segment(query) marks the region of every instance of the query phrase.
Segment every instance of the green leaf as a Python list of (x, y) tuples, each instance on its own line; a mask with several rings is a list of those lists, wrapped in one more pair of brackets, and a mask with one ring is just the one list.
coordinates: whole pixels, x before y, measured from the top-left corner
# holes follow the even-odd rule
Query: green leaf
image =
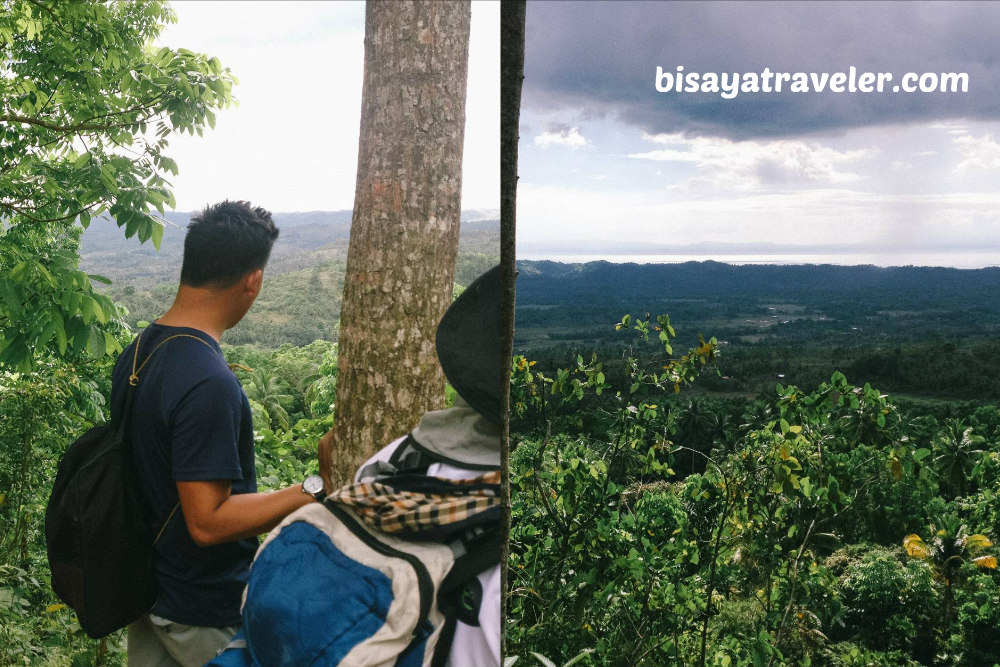
[(106, 353), (110, 354), (114, 352), (118, 352), (121, 351), (121, 347), (116, 340), (113, 335), (109, 332), (105, 331), (104, 333), (105, 347)]
[[(45, 314), (48, 316), (48, 320), (42, 329), (36, 340), (36, 345), (40, 347), (46, 346), (48, 342), (55, 334), (56, 325), (51, 315), (53, 314)], [(58, 316), (58, 312), (54, 314)]]
[(55, 325), (54, 333), (55, 332), (58, 350), (60, 355), (64, 355), (66, 353), (68, 341), (62, 316), (57, 312), (53, 312), (53, 322)]
[(172, 159), (165, 157), (161, 157), (160, 162), (160, 166), (165, 170), (170, 171), (172, 175), (177, 176), (179, 172), (176, 162)]
[(140, 221), (138, 225), (138, 236), (140, 243), (144, 243), (152, 237), (154, 224), (150, 220), (146, 219)]
[(563, 667), (571, 667), (584, 659), (588, 655), (596, 649), (588, 648), (582, 650), (575, 656), (564, 664)]
[(10, 270), (9, 275), (11, 279), (17, 282), (21, 282), (24, 275), (29, 265), (29, 261), (22, 261), (18, 263)]
[(554, 662), (545, 656), (537, 652), (532, 651), (531, 654), (545, 667), (557, 667)]
[(96, 302), (89, 295), (80, 295), (80, 311), (84, 323), (88, 324), (94, 320), (95, 316), (95, 310)]
[(99, 358), (105, 356), (106, 350), (104, 334), (105, 333), (91, 328), (88, 339), (87, 350), (92, 357)]
[(157, 251), (161, 250), (161, 245), (164, 233), (165, 226), (162, 222), (154, 221), (152, 231), (152, 243)]

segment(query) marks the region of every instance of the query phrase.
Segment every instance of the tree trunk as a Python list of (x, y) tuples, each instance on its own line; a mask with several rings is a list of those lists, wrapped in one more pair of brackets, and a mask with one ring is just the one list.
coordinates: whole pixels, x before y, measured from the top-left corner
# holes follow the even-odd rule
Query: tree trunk
[(357, 181), (340, 325), (333, 470), (334, 484), (347, 482), (364, 460), (393, 439), (411, 430), (424, 412), (443, 407), (444, 377), (434, 349), (437, 324), (451, 302), (460, 224), (462, 159), (471, 3), (467, 2), (369, 0), (366, 6), (364, 76)]
[[(526, 6), (524, 0), (502, 4), (501, 15), (501, 273), (502, 282), (501, 343), (504, 347), (505, 370), (502, 377), (505, 384), (502, 394), (501, 413), (503, 421), (501, 457), (503, 526), (505, 533), (509, 535), (511, 515), (509, 478), (509, 395), (510, 361), (513, 350), (516, 265), (515, 260), (515, 234), (519, 117), (524, 64), (524, 37)], [(502, 592), (501, 619), (507, 618), (507, 562), (509, 554), (509, 539), (503, 541), (501, 567), (501, 588)], [(501, 630), (501, 655), (506, 656), (505, 632)]]

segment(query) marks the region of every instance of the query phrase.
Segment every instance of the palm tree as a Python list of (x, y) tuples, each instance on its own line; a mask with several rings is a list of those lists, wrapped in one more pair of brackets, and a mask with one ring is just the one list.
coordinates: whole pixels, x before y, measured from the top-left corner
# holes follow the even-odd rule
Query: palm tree
[(934, 443), (938, 452), (934, 459), (935, 467), (940, 475), (945, 479), (956, 498), (967, 496), (969, 479), (972, 470), (979, 459), (985, 452), (981, 446), (985, 441), (984, 437), (972, 434), (972, 427), (966, 426), (965, 420), (953, 418), (945, 419), (944, 428)]
[(928, 561), (934, 571), (935, 577), (944, 581), (945, 587), (945, 617), (946, 627), (951, 624), (953, 611), (953, 586), (960, 573), (961, 566), (966, 562), (971, 562), (978, 567), (988, 569), (996, 569), (998, 559), (992, 555), (975, 555), (992, 546), (992, 542), (983, 534), (967, 534), (968, 527), (956, 516), (939, 516), (934, 518), (930, 531), (932, 536), (929, 543), (916, 534), (907, 535), (902, 542), (909, 556)]
[(271, 418), (272, 422), (276, 420), (283, 430), (288, 430), (290, 426), (288, 413), (281, 404), (282, 400), (292, 400), (289, 394), (284, 393), (280, 380), (273, 374), (266, 371), (259, 366), (249, 374), (245, 390), (248, 398), (255, 401), (261, 405)]
[[(677, 422), (679, 428), (677, 438), (684, 445), (696, 451), (706, 454), (711, 451), (716, 433), (719, 429), (718, 416), (704, 405), (701, 400), (693, 400), (688, 403), (687, 407), (682, 409)], [(704, 462), (703, 458), (690, 455), (690, 473), (695, 473)], [(678, 469), (682, 468), (679, 461)]]
[(744, 423), (739, 426), (739, 430), (743, 433), (755, 430), (763, 429), (768, 422), (774, 418), (769, 403), (763, 400), (757, 399), (750, 403), (746, 408), (741, 418)]

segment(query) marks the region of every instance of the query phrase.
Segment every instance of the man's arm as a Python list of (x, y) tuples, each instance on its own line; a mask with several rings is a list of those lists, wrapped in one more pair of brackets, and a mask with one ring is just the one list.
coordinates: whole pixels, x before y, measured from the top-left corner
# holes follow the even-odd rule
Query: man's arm
[(310, 495), (302, 492), (301, 487), (295, 486), (268, 493), (231, 494), (231, 482), (227, 480), (209, 481), (177, 481), (182, 511), (189, 532), (196, 545), (204, 547), (255, 536), (269, 531), (286, 516), (297, 509), (316, 500)]

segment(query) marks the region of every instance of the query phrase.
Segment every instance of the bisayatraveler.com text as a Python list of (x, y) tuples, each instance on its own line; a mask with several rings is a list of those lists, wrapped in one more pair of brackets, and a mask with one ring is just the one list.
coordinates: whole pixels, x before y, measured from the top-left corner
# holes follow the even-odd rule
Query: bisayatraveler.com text
[(678, 65), (674, 71), (665, 70), (661, 65), (656, 68), (655, 88), (660, 93), (716, 93), (725, 99), (732, 99), (741, 93), (804, 93), (829, 91), (835, 93), (878, 93), (887, 92), (922, 93), (943, 92), (947, 93), (968, 92), (969, 73), (907, 73), (896, 79), (892, 73), (882, 72), (858, 72), (856, 67), (851, 66), (847, 72), (775, 72), (766, 67), (760, 72), (730, 73), (700, 72), (684, 72), (684, 65)]

